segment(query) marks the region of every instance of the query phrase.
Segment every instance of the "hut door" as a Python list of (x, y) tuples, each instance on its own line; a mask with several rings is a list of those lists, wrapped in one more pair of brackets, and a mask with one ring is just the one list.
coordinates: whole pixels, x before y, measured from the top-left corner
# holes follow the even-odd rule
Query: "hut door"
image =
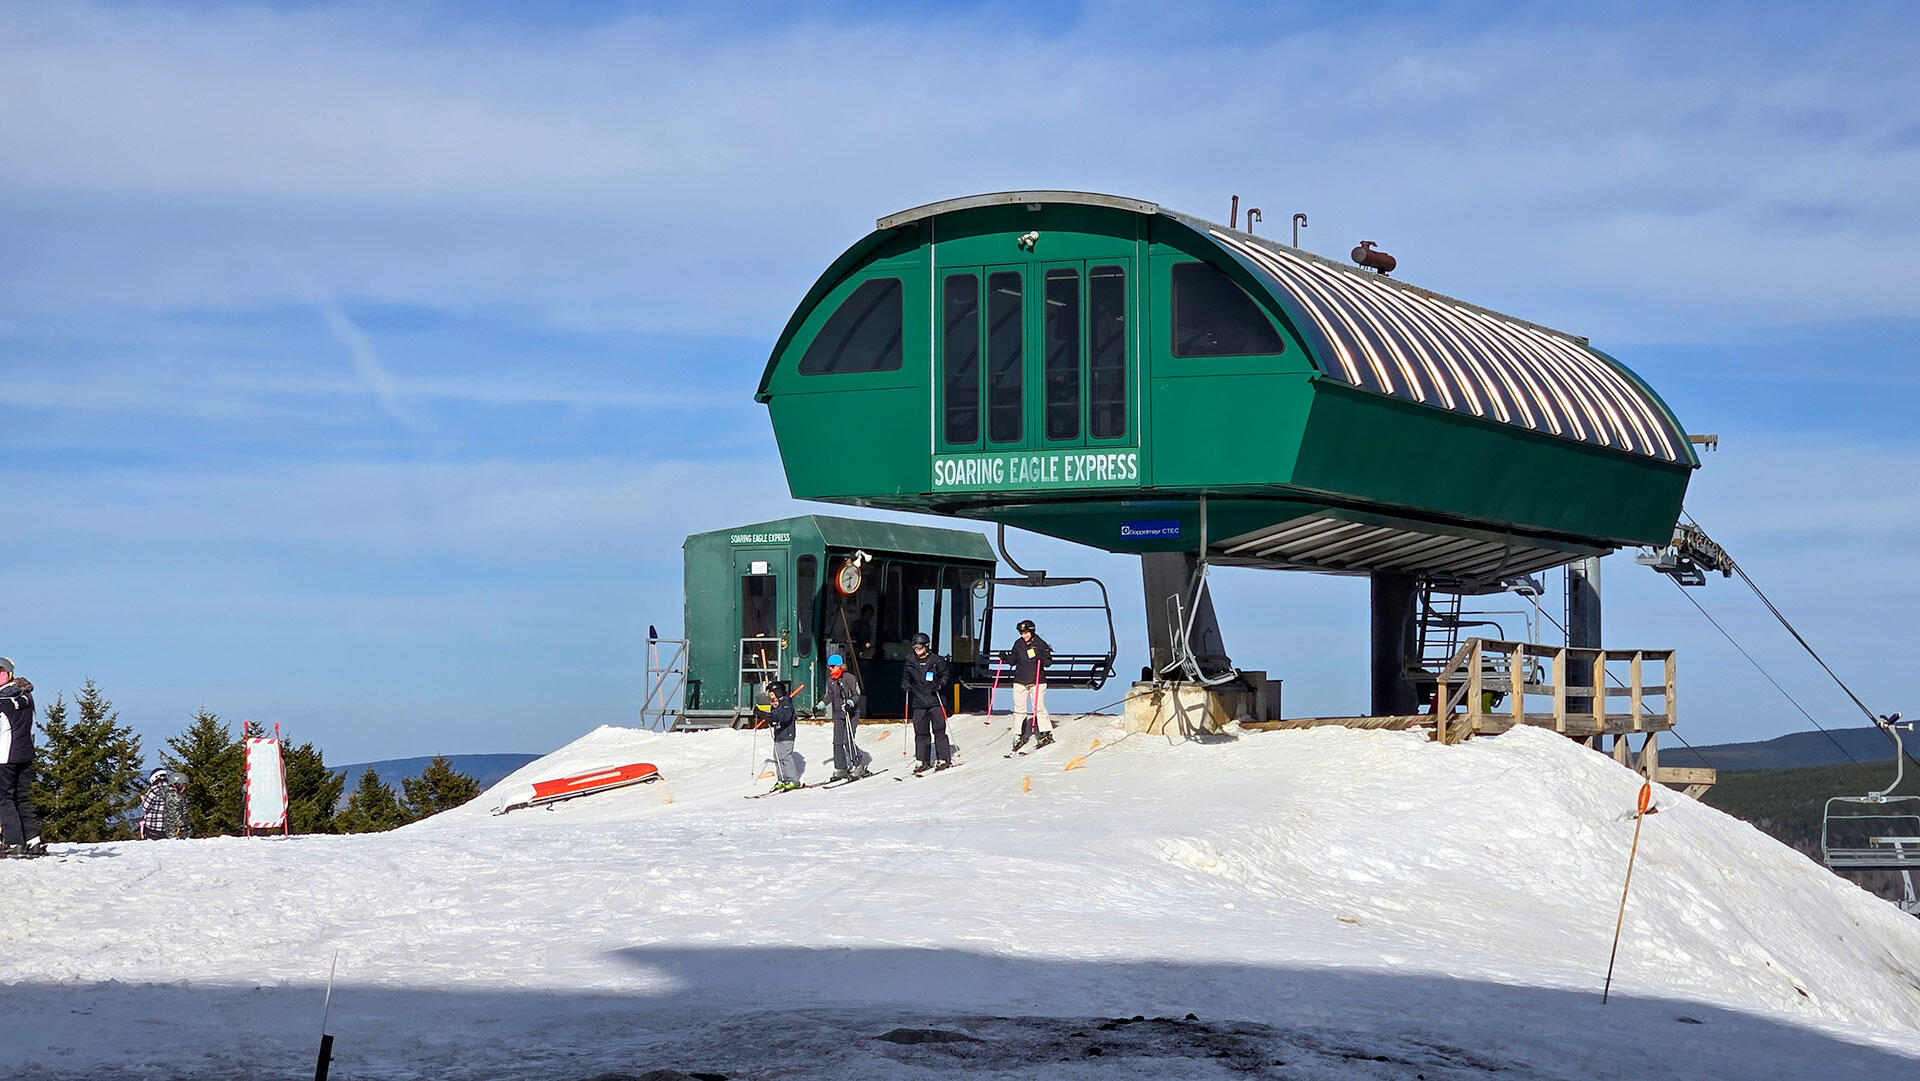
[(782, 677), (789, 630), (783, 614), (789, 607), (783, 601), (786, 551), (779, 549), (736, 549), (734, 553), (737, 595), (739, 688), (738, 705), (752, 705), (763, 701), (763, 685), (767, 680)]
[(1037, 346), (1028, 352), (1031, 426), (1041, 446), (1072, 447), (1129, 442), (1133, 384), (1127, 260), (1115, 259), (1044, 264), (1040, 276), (1044, 303), (1038, 306), (1033, 334)]

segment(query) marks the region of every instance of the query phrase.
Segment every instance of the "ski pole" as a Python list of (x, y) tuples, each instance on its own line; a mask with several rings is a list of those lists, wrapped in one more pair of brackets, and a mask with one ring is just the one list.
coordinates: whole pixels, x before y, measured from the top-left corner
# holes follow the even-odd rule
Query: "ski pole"
[(998, 663), (993, 664), (994, 675), (991, 686), (984, 724), (990, 725), (994, 714), (994, 702), (1000, 677), (1000, 669)]
[(1639, 794), (1634, 835), (1630, 852), (1629, 862), (1617, 919), (1616, 929), (1601, 1003), (1606, 1004), (1610, 993), (1610, 984), (1624, 919), (1624, 910), (1633, 870), (1641, 828), (1645, 817), (1649, 814), (1652, 796), (1651, 781), (1645, 781)]
[(323, 1013), (320, 1044), (314, 1076), (316, 1081), (327, 1081), (332, 1057), (333, 1036), (327, 1032), (331, 994), (337, 962), (338, 949), (336, 950), (330, 965), (325, 997), (323, 1001)]

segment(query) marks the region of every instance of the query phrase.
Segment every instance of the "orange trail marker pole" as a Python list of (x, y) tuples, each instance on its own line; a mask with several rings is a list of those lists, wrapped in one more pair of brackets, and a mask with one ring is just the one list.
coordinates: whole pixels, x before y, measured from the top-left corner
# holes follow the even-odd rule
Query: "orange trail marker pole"
[(1649, 810), (1652, 798), (1651, 781), (1646, 781), (1639, 792), (1636, 816), (1636, 824), (1625, 882), (1616, 923), (1616, 929), (1601, 1003), (1606, 1004), (1610, 993), (1610, 985), (1624, 919), (1624, 910), (1633, 870), (1641, 827)]

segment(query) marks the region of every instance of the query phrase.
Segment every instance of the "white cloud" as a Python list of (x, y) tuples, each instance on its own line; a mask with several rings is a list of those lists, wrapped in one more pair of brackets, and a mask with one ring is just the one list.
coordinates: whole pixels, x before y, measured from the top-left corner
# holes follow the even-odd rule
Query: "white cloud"
[(1140, 12), (1093, 4), (1077, 23), (1051, 30), (992, 13), (917, 20), (806, 19), (744, 29), (701, 9), (515, 35), (373, 6), (314, 9), (13, 7), (0, 18), (0, 140), (11, 148), (5, 207), (36, 267), (9, 283), (15, 306), (272, 304), (287, 287), (254, 269), (267, 251), (310, 269), (327, 295), (442, 306), (519, 305), (559, 324), (772, 331), (807, 280), (883, 211), (967, 190), (1052, 185), (1119, 189), (1210, 215), (1237, 189), (1279, 223), (1296, 208), (1310, 212), (1309, 246), (1341, 253), (1363, 234), (1397, 252), (1410, 279), (1622, 341), (1718, 326), (1907, 312), (1916, 272), (1872, 252), (1908, 248), (1920, 227), (1920, 148), (1910, 136), (1920, 77), (1884, 44), (1913, 34), (1912, 18), (1893, 8), (1752, 18), (1744, 11), (1451, 23), (1443, 15), (1244, 20), (1209, 11), (1150, 39), (1118, 31)]

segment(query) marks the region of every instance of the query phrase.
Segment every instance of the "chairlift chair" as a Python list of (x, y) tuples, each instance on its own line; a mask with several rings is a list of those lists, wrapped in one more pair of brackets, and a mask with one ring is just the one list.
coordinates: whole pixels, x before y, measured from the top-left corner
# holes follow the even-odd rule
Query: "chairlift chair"
[(1004, 524), (997, 531), (1000, 556), (1020, 577), (991, 578), (982, 617), (982, 641), (987, 662), (978, 667), (975, 679), (993, 680), (996, 675), (1004, 682), (1011, 670), (1000, 658), (994, 636), (994, 615), (999, 606), (997, 590), (1001, 587), (1042, 589), (1086, 585), (1099, 589), (1099, 604), (1022, 604), (1004, 606), (1022, 613), (1080, 611), (1099, 612), (1105, 620), (1109, 639), (1105, 653), (1076, 653), (1055, 651), (1046, 670), (1046, 684), (1054, 689), (1099, 690), (1113, 674), (1117, 655), (1117, 635), (1106, 586), (1100, 579), (1088, 576), (1059, 577), (1047, 575), (1044, 570), (1029, 570), (1020, 566), (1006, 551)]
[(1885, 789), (1862, 796), (1839, 796), (1828, 799), (1823, 816), (1821, 851), (1823, 864), (1837, 872), (1896, 871), (1902, 874), (1905, 896), (1899, 907), (1920, 916), (1920, 895), (1916, 894), (1913, 872), (1920, 869), (1920, 796), (1892, 794), (1903, 778), (1905, 753), (1900, 731), (1913, 729), (1914, 722), (1901, 723), (1898, 712), (1875, 721), (1894, 742), (1896, 772), (1894, 780)]

